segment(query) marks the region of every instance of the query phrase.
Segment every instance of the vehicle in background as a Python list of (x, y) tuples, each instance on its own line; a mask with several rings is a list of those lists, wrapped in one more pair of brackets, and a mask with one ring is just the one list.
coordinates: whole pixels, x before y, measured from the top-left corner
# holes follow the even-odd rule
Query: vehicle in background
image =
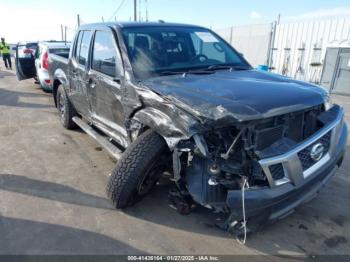
[(16, 53), (15, 55), (16, 73), (18, 80), (23, 80), (33, 78), (39, 82), (43, 90), (48, 92), (52, 90), (51, 81), (49, 77), (48, 70), (50, 55), (53, 54), (59, 56), (68, 58), (69, 54), (70, 47), (70, 43), (66, 42), (56, 41), (43, 41), (39, 42), (34, 42), (18, 43), (15, 49)]
[(188, 214), (197, 203), (227, 217), (224, 227), (231, 232), (240, 233), (256, 229), (263, 222), (276, 220), (291, 214), (296, 207), (314, 197), (335, 174), (343, 159), (347, 142), (347, 126), (344, 121), (344, 111), (340, 106), (331, 104), (328, 93), (320, 87), (271, 73), (254, 70), (244, 58), (217, 34), (203, 27), (168, 23), (115, 23), (83, 25), (78, 30), (68, 59), (57, 55), (50, 55), (49, 68), (50, 78), (53, 82), (53, 95), (62, 125), (69, 130), (78, 125), (105, 148), (118, 161), (107, 187), (107, 191), (116, 208), (124, 208), (137, 202), (146, 195), (163, 175), (174, 181), (174, 189), (169, 192), (170, 200), (180, 213)]
[(52, 85), (48, 70), (49, 70), (49, 58), (51, 54), (54, 54), (61, 57), (68, 58), (70, 50), (70, 43), (66, 42), (54, 41), (47, 41), (43, 42), (39, 42), (38, 47), (35, 53), (35, 60), (36, 78), (40, 85), (42, 89), (46, 92), (52, 91)]
[(16, 73), (18, 80), (22, 80), (30, 78), (34, 78), (36, 74), (35, 69), (34, 56), (36, 51), (38, 47), (38, 42), (19, 42), (15, 48), (13, 48), (15, 52), (15, 59)]
[(16, 51), (15, 54), (16, 57), (25, 58), (29, 58), (33, 56), (37, 50), (38, 46), (38, 42), (20, 42), (14, 47), (13, 48), (14, 51)]

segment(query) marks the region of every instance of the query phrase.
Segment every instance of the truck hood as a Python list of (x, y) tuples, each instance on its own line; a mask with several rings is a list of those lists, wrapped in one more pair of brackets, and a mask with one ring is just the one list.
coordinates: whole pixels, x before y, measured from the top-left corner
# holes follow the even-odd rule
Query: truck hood
[(223, 71), (219, 71), (213, 74), (197, 75), (188, 74), (187, 76), (176, 75), (152, 78), (142, 83), (148, 88), (157, 93), (167, 100), (172, 101), (177, 106), (198, 118), (203, 119), (217, 121), (221, 119), (226, 121), (233, 118), (237, 121), (245, 121), (270, 117), (304, 109), (324, 103), (328, 94), (325, 90), (317, 86), (303, 82), (294, 80), (275, 74), (253, 70), (244, 70), (231, 72)]

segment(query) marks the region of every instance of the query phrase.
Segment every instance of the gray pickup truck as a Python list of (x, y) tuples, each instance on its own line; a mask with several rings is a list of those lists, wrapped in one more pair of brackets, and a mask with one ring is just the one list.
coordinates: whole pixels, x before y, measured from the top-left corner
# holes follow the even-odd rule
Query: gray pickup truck
[(53, 95), (63, 126), (69, 129), (79, 126), (95, 139), (113, 156), (118, 160), (107, 187), (107, 191), (116, 208), (124, 208), (142, 199), (163, 175), (174, 181), (174, 189), (169, 192), (169, 198), (181, 213), (189, 213), (197, 203), (228, 217), (223, 227), (231, 231), (254, 230), (264, 222), (279, 219), (293, 212), (297, 206), (314, 197), (336, 172), (342, 162), (347, 142), (347, 126), (344, 122), (344, 113), (341, 107), (330, 103), (328, 92), (320, 87), (274, 74), (254, 70), (240, 54), (215, 33), (203, 27), (168, 23), (106, 23), (80, 26), (70, 50), (69, 60), (52, 54), (49, 58), (49, 70), (53, 87)]

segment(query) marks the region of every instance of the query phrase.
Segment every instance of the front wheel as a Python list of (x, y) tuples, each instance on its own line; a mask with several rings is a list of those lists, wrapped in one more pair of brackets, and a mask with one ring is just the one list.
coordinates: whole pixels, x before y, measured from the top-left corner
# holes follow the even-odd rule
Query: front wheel
[(113, 171), (109, 182), (107, 186), (107, 194), (112, 200), (115, 207), (119, 209), (132, 205), (142, 199), (153, 187), (169, 165), (169, 151), (167, 145), (162, 137), (156, 133), (150, 130), (149, 130), (144, 133), (134, 142), (126, 150)]
[(65, 91), (62, 85), (58, 87), (56, 99), (57, 103), (57, 107), (60, 119), (63, 126), (68, 129), (73, 129), (77, 126), (76, 125), (73, 121), (73, 116), (74, 118), (77, 114)]

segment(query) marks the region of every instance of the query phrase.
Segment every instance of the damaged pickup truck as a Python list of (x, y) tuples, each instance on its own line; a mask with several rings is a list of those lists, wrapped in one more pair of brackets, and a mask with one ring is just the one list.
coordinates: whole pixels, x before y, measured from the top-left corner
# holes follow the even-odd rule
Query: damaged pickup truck
[(195, 202), (219, 213), (227, 214), (226, 229), (235, 232), (246, 226), (251, 230), (261, 223), (282, 218), (294, 211), (297, 206), (315, 196), (336, 172), (342, 162), (346, 147), (347, 133), (343, 110), (340, 106), (331, 104), (328, 92), (320, 87), (274, 74), (254, 70), (243, 57), (215, 33), (203, 27), (159, 22), (155, 23), (124, 23), (94, 24), (81, 26), (78, 30), (68, 59), (52, 55), (49, 59), (49, 68), (55, 101), (62, 124), (69, 129), (79, 126), (98, 141), (112, 155), (118, 160), (107, 187), (108, 194), (116, 208), (124, 208), (142, 199), (163, 175), (169, 176), (176, 186), (170, 193), (170, 198), (181, 213), (189, 213)]

